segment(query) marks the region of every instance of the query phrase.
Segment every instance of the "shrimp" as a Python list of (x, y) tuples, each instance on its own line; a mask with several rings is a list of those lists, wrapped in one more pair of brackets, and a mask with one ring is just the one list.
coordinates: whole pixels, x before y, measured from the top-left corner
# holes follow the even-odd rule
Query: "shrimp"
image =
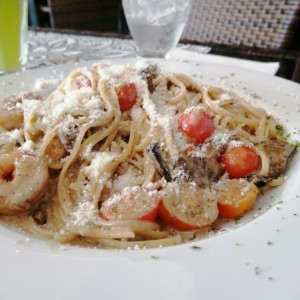
[(14, 94), (5, 98), (1, 101), (0, 102), (0, 127), (4, 128), (5, 130), (20, 129), (23, 123), (23, 111), (22, 109), (17, 107), (17, 103), (21, 103), (24, 99), (35, 99), (39, 100), (42, 98), (39, 94), (31, 92), (28, 92), (24, 93)]
[(49, 156), (49, 157), (52, 161), (57, 162), (61, 160), (66, 154), (67, 153), (66, 150), (59, 137), (55, 137), (49, 144), (46, 149), (45, 154)]
[(0, 214), (5, 215), (14, 215), (29, 211), (34, 205), (38, 203), (46, 189), (49, 177), (47, 160), (45, 158), (41, 157), (18, 153), (19, 152), (13, 152), (6, 154), (2, 154), (0, 157)]

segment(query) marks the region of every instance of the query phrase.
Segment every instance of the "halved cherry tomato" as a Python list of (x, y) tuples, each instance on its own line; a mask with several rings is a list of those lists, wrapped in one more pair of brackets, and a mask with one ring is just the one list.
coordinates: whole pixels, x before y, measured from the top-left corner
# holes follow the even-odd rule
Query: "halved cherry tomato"
[(158, 214), (158, 208), (160, 200), (159, 196), (154, 193), (156, 192), (150, 192), (145, 189), (141, 187), (135, 187), (133, 188), (126, 188), (119, 194), (117, 194), (106, 200), (102, 205), (100, 209), (100, 215), (103, 219), (107, 220), (118, 219), (138, 219), (146, 221), (155, 222)]
[(135, 84), (134, 83), (131, 83), (122, 85), (116, 87), (116, 90), (120, 107), (121, 111), (124, 111), (129, 109), (133, 107), (137, 100), (138, 96)]
[(177, 230), (184, 231), (195, 230), (199, 228), (199, 226), (192, 225), (182, 221), (179, 219), (174, 215), (167, 209), (162, 201), (159, 206), (159, 218), (166, 224)]
[(228, 173), (231, 178), (241, 178), (259, 169), (261, 162), (260, 156), (256, 153), (254, 149), (248, 146), (244, 145), (239, 146), (231, 147), (227, 149), (225, 153), (221, 157), (221, 161), (224, 165), (225, 169)]
[(252, 209), (256, 201), (257, 195), (259, 192), (258, 188), (251, 182), (241, 182), (235, 179), (231, 180), (223, 191), (218, 192), (219, 197), (218, 206), (219, 212), (221, 216), (225, 218), (236, 219), (242, 216), (248, 211)]
[(168, 186), (165, 194), (159, 206), (159, 218), (166, 224), (178, 230), (185, 231), (198, 229), (211, 224), (217, 218), (218, 214), (217, 204), (215, 200), (209, 197), (205, 192), (205, 191), (195, 184), (186, 182), (175, 182), (177, 183), (172, 183)]
[(75, 87), (78, 89), (91, 87), (92, 85), (90, 79), (85, 75), (82, 74), (77, 77), (76, 76), (75, 83)]
[(155, 222), (157, 218), (159, 210), (159, 205), (157, 205), (154, 209), (145, 215), (139, 218), (142, 220), (151, 222)]
[(214, 130), (214, 123), (212, 117), (202, 109), (198, 107), (191, 107), (184, 111), (180, 116), (178, 120), (178, 129), (191, 141), (195, 144), (202, 144), (207, 138), (211, 136)]

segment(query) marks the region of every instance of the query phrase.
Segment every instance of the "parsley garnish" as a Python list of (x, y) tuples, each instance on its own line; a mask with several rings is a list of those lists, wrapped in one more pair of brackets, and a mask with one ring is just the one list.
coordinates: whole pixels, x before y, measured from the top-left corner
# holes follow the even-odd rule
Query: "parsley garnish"
[(254, 93), (250, 95), (255, 99), (260, 99), (260, 96), (258, 94)]
[(257, 275), (261, 274), (262, 270), (258, 265), (256, 268), (255, 266), (255, 274)]
[(288, 134), (287, 134), (285, 138), (287, 138), (288, 139), (291, 135), (291, 133), (290, 133)]
[(279, 124), (277, 124), (275, 128), (278, 130), (283, 130), (283, 126)]
[(194, 250), (198, 250), (203, 249), (199, 246), (195, 245), (190, 248)]
[(157, 259), (155, 260), (159, 259), (159, 256), (151, 255), (151, 259)]
[(215, 202), (215, 199), (211, 198), (213, 199), (209, 198), (208, 197), (207, 202), (211, 203)]

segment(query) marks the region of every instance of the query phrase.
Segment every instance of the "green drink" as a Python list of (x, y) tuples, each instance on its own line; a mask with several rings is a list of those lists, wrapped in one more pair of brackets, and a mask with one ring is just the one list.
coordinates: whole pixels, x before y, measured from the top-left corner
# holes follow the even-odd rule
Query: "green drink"
[(27, 63), (27, 0), (0, 0), (0, 73), (12, 72), (18, 70)]

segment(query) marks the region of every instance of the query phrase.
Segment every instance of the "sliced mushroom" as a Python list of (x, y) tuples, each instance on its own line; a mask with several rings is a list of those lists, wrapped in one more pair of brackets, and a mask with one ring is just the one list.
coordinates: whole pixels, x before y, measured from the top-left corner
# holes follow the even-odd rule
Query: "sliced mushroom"
[(288, 142), (281, 140), (268, 140), (270, 141), (265, 141), (260, 143), (259, 147), (266, 153), (269, 159), (269, 171), (267, 175), (265, 176), (268, 178), (273, 178), (277, 177), (283, 173), (290, 158), (292, 157), (296, 150), (296, 146), (288, 143)]
[(141, 71), (140, 74), (143, 80), (144, 79), (147, 83), (148, 87), (148, 91), (149, 89), (150, 93), (153, 93), (155, 89), (155, 85), (154, 85), (153, 81), (156, 77), (157, 76), (156, 72), (157, 70), (157, 66), (155, 65), (149, 65), (149, 66)]
[(157, 142), (153, 144), (150, 144), (147, 148), (147, 152), (158, 173), (162, 176), (169, 182), (178, 180), (189, 181), (193, 181), (197, 183), (200, 187), (208, 187), (212, 182), (216, 182), (224, 173), (224, 169), (222, 165), (218, 162), (219, 156), (219, 151), (212, 151), (209, 157), (203, 157), (183, 156), (179, 157), (175, 163), (169, 163), (164, 159), (159, 146)]
[(218, 157), (214, 156), (201, 158), (199, 157), (185, 156), (181, 156), (175, 164), (175, 169), (179, 167), (183, 169), (188, 176), (189, 179), (195, 182), (201, 187), (209, 187), (212, 182), (216, 182), (221, 176), (224, 172), (224, 168), (218, 161)]
[(158, 173), (166, 179), (166, 181), (170, 182), (174, 180), (173, 179), (171, 174), (171, 170), (166, 161), (163, 157), (161, 151), (160, 147), (158, 143), (151, 143), (146, 149), (148, 155), (151, 161), (155, 167)]

